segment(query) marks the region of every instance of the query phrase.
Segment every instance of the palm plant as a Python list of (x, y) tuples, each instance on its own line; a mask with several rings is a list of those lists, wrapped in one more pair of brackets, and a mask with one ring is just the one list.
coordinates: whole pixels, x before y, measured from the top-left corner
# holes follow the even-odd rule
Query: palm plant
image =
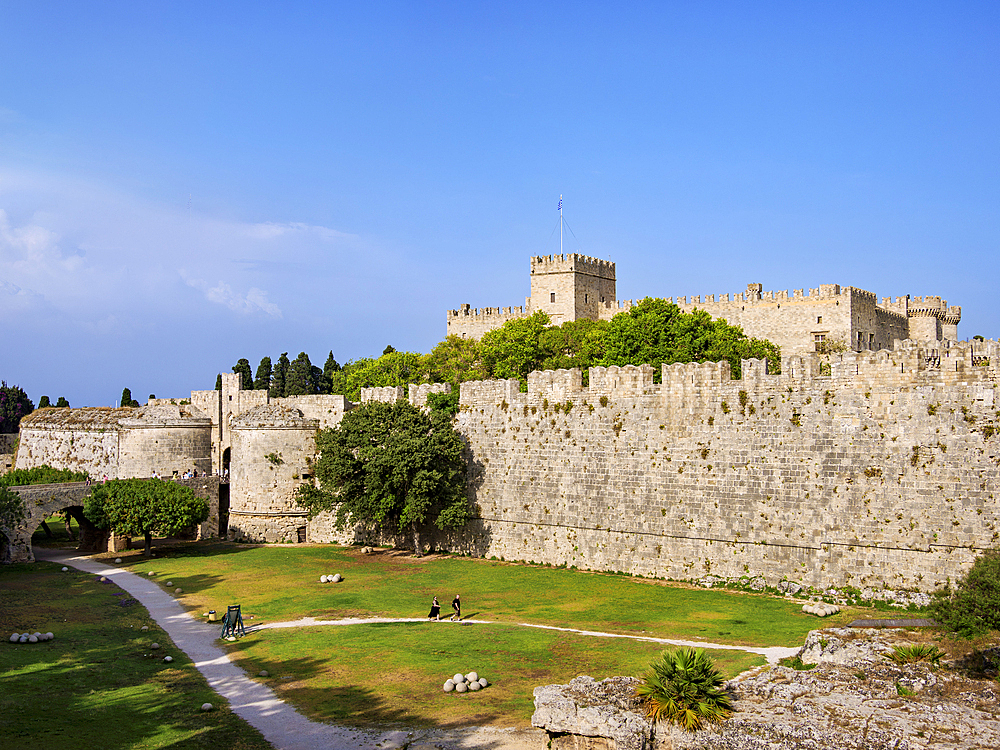
[(682, 648), (675, 651), (664, 651), (657, 660), (653, 662), (635, 692), (643, 706), (647, 717), (654, 721), (666, 721), (678, 724), (686, 730), (691, 731), (702, 728), (706, 722), (713, 723), (726, 719), (732, 711), (732, 702), (723, 689), (724, 679), (702, 649)]

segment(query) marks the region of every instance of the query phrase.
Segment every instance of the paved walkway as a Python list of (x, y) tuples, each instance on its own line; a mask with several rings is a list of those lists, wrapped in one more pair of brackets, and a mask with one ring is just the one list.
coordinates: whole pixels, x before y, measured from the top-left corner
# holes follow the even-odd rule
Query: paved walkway
[[(424, 730), (381, 732), (358, 730), (309, 720), (278, 698), (270, 688), (250, 678), (228, 659), (228, 654), (215, 645), (220, 627), (209, 627), (183, 610), (178, 602), (152, 579), (69, 552), (39, 548), (36, 558), (66, 565), (97, 575), (106, 576), (145, 606), (153, 620), (170, 636), (176, 647), (186, 653), (214, 690), (228, 701), (233, 711), (261, 732), (277, 750), (353, 750), (360, 748), (442, 747), (527, 748), (541, 742), (540, 730), (509, 730), (488, 728), (444, 731)], [(615, 634), (518, 622), (520, 626), (577, 633), (585, 636), (632, 639), (681, 646), (744, 651), (764, 655), (770, 664), (798, 652), (797, 648), (759, 648)], [(248, 632), (280, 628), (351, 625), (368, 623), (423, 622), (427, 618), (383, 618), (323, 620), (306, 618), (295, 621), (250, 626)], [(487, 625), (504, 623), (481, 620), (462, 620), (463, 624)]]

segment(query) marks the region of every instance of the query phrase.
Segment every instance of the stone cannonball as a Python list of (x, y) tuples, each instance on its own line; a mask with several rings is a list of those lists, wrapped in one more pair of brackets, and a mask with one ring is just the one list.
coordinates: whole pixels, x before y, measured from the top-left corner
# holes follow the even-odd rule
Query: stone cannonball
[(167, 581), (166, 584), (167, 587), (171, 587), (173, 586), (173, 582), (171, 581)]
[(201, 710), (204, 712), (210, 711), (213, 709), (213, 705), (210, 703), (205, 702), (201, 706)]
[(471, 691), (477, 691), (481, 689), (481, 686), (478, 681), (470, 681), (468, 684), (468, 689)]
[(444, 683), (443, 688), (444, 692), (452, 692), (455, 688), (455, 683), (450, 679)]
[(477, 681), (481, 688), (487, 688), (489, 684), (486, 678), (481, 678)]
[(336, 583), (338, 583), (342, 581), (343, 580), (342, 576), (338, 573), (333, 576), (332, 581)]
[(159, 644), (155, 642), (151, 644), (150, 648), (153, 650), (157, 650), (160, 648), (160, 644)]
[(173, 660), (174, 659), (170, 656), (165, 656), (167, 657), (164, 657), (163, 661), (167, 663), (171, 663)]
[(328, 581), (328, 576), (324, 575), (323, 574), (320, 578), (320, 582), (323, 583), (327, 583)]
[(27, 643), (29, 638), (28, 634), (22, 634), (19, 639), (18, 642), (24, 644), (22, 643)]
[(460, 693), (468, 692), (468, 685), (463, 682), (456, 684), (455, 690)]
[(183, 593), (183, 592), (182, 588), (178, 587), (179, 588), (176, 588), (174, 592), (175, 594), (179, 594)]
[(20, 637), (21, 637), (19, 633), (13, 633), (10, 637), (9, 641), (12, 643), (15, 643), (19, 641)]
[(465, 682), (465, 676), (460, 673), (456, 673), (452, 678), (453, 682), (457, 685), (457, 684), (461, 684)]
[(121, 564), (122, 562), (122, 557), (121, 559), (120, 557), (115, 559), (115, 563), (117, 564)]
[(54, 634), (51, 632), (49, 632), (45, 634), (46, 636), (46, 640), (53, 640), (54, 638)]
[(33, 635), (29, 636), (28, 641), (30, 643), (37, 643), (39, 640), (37, 636)]
[(66, 572), (70, 569), (69, 568), (64, 566), (61, 570), (63, 571), (61, 572)]
[(465, 675), (467, 680), (469, 683), (478, 681), (479, 677), (477, 672), (473, 671)]

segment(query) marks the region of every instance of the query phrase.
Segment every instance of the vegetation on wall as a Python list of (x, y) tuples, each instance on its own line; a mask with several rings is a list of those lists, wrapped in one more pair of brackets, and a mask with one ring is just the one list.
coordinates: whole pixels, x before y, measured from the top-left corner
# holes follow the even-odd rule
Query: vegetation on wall
[(338, 528), (358, 524), (370, 529), (382, 529), (390, 533), (410, 533), (417, 554), (422, 552), (421, 533), (432, 526), (442, 530), (461, 527), (469, 520), (471, 513), (465, 490), (465, 464), (462, 441), (453, 427), (448, 412), (435, 409), (427, 413), (402, 400), (394, 403), (369, 402), (347, 413), (337, 427), (317, 432), (316, 443), (318, 456), (315, 465), (319, 487), (306, 483), (299, 488), (297, 501), (313, 517), (323, 511), (335, 512)]
[(28, 469), (14, 469), (0, 476), (0, 486), (8, 487), (19, 486), (36, 485), (86, 481), (89, 475), (85, 472), (74, 471), (67, 469), (56, 469), (44, 463), (43, 465)]
[(397, 351), (389, 345), (378, 358), (359, 358), (341, 366), (330, 353), (322, 370), (313, 366), (304, 352), (292, 363), (283, 353), (272, 376), (270, 357), (262, 358), (253, 387), (269, 388), (271, 396), (337, 393), (359, 402), (361, 388), (406, 385), (413, 383), (451, 383), (456, 390), (461, 381), (516, 378), (524, 384), (530, 371), (569, 368), (587, 369), (594, 366), (652, 365), (656, 370), (653, 378), (659, 383), (661, 364), (728, 360), (733, 378), (741, 378), (741, 359), (768, 359), (770, 372), (780, 372), (780, 349), (770, 341), (748, 338), (739, 326), (733, 326), (700, 310), (688, 313), (662, 299), (648, 298), (608, 321), (576, 320), (554, 327), (544, 312), (512, 320), (475, 340), (452, 335), (437, 344), (428, 354)]

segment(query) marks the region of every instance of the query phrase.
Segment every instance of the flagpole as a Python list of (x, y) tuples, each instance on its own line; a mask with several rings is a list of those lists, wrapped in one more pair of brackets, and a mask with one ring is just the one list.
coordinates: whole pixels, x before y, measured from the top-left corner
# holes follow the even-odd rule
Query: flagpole
[(564, 254), (563, 253), (563, 215), (562, 202), (563, 198), (560, 194), (559, 204), (560, 222), (560, 255)]

